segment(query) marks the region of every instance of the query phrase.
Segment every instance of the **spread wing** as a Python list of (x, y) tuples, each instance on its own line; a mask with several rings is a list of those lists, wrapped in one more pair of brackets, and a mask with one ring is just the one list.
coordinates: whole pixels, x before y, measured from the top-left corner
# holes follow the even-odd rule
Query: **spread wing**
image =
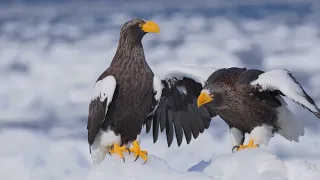
[(87, 125), (88, 133), (88, 142), (91, 146), (92, 145), (97, 134), (105, 118), (105, 116), (108, 110), (108, 107), (112, 101), (113, 95), (116, 89), (116, 79), (112, 76), (108, 76), (98, 81), (97, 81), (94, 87), (91, 101), (89, 105), (89, 112)]
[(150, 113), (146, 121), (146, 129), (147, 133), (152, 129), (154, 142), (156, 142), (158, 138), (159, 132), (166, 130), (166, 135), (169, 148), (172, 144), (174, 133), (179, 147), (181, 145), (184, 135), (187, 143), (189, 144), (192, 138), (197, 139), (198, 135), (208, 128), (212, 117), (216, 116), (216, 113), (206, 108), (206, 106), (198, 108), (197, 105), (197, 99), (208, 76), (217, 69), (209, 68), (211, 69), (200, 67), (201, 68), (191, 67), (176, 67), (167, 71), (161, 79), (154, 77), (154, 99), (153, 104), (150, 110)]
[(279, 91), (284, 95), (288, 97), (300, 105), (304, 108), (307, 109), (320, 119), (320, 113), (319, 109), (313, 100), (305, 91), (302, 87), (288, 70), (284, 69), (278, 69), (270, 71), (260, 74), (257, 79), (252, 81), (250, 84), (254, 86), (260, 91)]

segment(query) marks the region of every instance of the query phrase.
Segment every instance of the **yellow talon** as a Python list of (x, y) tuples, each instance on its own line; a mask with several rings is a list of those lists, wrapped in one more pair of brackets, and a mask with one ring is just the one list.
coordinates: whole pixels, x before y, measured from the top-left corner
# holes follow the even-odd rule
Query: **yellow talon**
[(121, 148), (118, 144), (114, 144), (111, 150), (109, 150), (109, 154), (112, 155), (114, 153), (118, 154), (123, 160), (125, 163), (125, 159), (124, 157), (123, 152), (129, 152), (126, 146), (121, 146)]
[(248, 145), (240, 145), (237, 149), (238, 151), (248, 148), (257, 148), (258, 146), (258, 144), (254, 144), (254, 140), (249, 140)]
[(139, 145), (137, 141), (136, 140), (131, 144), (133, 145), (129, 150), (134, 153), (135, 157), (135, 161), (134, 159), (135, 162), (140, 156), (145, 162), (142, 164), (145, 164), (146, 163), (148, 159), (147, 155), (148, 155), (147, 151), (145, 151), (141, 150)]

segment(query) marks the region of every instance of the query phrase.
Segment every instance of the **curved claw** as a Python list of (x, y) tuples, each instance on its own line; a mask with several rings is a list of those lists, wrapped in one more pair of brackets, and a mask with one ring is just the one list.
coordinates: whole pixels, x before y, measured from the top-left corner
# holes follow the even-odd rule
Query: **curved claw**
[(125, 163), (125, 158), (123, 156), (122, 160), (123, 158), (123, 163)]
[(136, 156), (135, 160), (132, 162), (134, 162), (139, 159), (139, 155), (137, 156)]
[(142, 164), (142, 165), (147, 164), (145, 163), (149, 160), (147, 160), (143, 163)]
[(113, 153), (114, 155), (114, 153), (119, 155), (121, 159), (122, 157), (123, 161), (124, 163), (125, 161), (125, 159), (123, 153), (128, 151), (126, 147), (124, 146), (119, 146), (118, 144), (114, 144), (112, 147), (112, 149), (107, 152), (110, 154), (111, 157)]
[[(241, 146), (237, 145), (232, 148), (232, 153), (233, 153), (237, 152), (239, 147)], [(235, 150), (236, 150), (236, 151), (235, 152)]]
[(135, 157), (135, 158), (134, 162), (138, 160), (139, 156), (140, 157), (145, 161), (147, 161), (148, 160), (147, 155), (148, 155), (147, 151), (145, 151), (141, 150), (139, 145), (137, 141), (135, 141), (134, 140), (133, 145), (129, 150), (134, 153)]

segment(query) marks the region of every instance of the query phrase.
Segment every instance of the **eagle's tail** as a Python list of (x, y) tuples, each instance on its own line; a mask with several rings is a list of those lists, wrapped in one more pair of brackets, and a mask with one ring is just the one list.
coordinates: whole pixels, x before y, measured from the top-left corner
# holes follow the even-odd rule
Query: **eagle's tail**
[(278, 118), (277, 125), (279, 128), (279, 129), (278, 133), (285, 138), (290, 141), (300, 142), (299, 141), (299, 137), (304, 135), (304, 126), (302, 122), (296, 118), (296, 116), (288, 109), (287, 104), (282, 97), (278, 96), (277, 97), (282, 104), (281, 106), (277, 108), (278, 114)]

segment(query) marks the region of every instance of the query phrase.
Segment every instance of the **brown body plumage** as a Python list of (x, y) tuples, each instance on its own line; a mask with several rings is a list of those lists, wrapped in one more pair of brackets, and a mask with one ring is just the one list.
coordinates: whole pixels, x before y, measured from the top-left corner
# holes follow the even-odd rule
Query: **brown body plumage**
[(105, 117), (92, 117), (92, 120), (89, 112), (89, 121), (103, 121), (100, 128), (100, 124), (96, 124), (96, 126), (90, 126), (91, 130), (88, 131), (88, 138), (89, 144), (92, 144), (99, 129), (106, 131), (109, 127), (116, 135), (120, 135), (122, 140), (121, 144), (126, 144), (136, 139), (138, 134), (140, 134), (144, 120), (148, 114), (152, 102), (153, 94), (153, 72), (149, 67), (145, 59), (143, 47), (141, 41), (145, 33), (140, 28), (137, 24), (145, 22), (141, 19), (136, 19), (125, 24), (121, 30), (118, 48), (109, 68), (104, 71), (102, 75), (98, 78), (97, 82), (108, 76), (114, 76), (117, 82), (117, 86)]
[[(235, 127), (241, 131), (245, 133), (249, 132), (255, 127), (260, 126), (263, 124), (274, 125), (277, 117), (275, 107), (280, 106), (279, 101), (274, 96), (270, 96), (267, 92), (259, 92), (249, 84), (252, 80), (256, 79), (259, 74), (264, 72), (257, 70), (247, 70), (243, 68), (231, 68), (229, 69), (225, 69), (219, 70), (212, 74), (208, 79), (207, 84), (211, 86), (216, 93), (214, 98), (221, 97), (221, 100), (217, 99), (217, 102), (213, 102), (213, 107), (215, 112), (231, 127)], [(264, 99), (268, 97), (270, 99)]]
[[(140, 134), (142, 126), (151, 106), (153, 95), (153, 73), (147, 64), (144, 58), (142, 45), (138, 44), (127, 53), (132, 55), (132, 57), (115, 57), (111, 65), (103, 74), (99, 79), (111, 75), (115, 77), (118, 85), (113, 97), (113, 100), (110, 105), (106, 116), (101, 128), (105, 130), (109, 127), (117, 134), (121, 134), (122, 144), (126, 144), (136, 139), (138, 134)], [(121, 56), (124, 54), (116, 54)]]

